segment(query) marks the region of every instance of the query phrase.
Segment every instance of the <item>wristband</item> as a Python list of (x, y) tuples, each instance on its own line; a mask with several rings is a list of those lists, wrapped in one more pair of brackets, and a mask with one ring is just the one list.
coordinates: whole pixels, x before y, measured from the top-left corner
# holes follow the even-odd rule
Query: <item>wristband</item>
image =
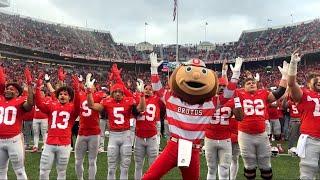
[(239, 97), (235, 97), (234, 100), (235, 108), (241, 108), (242, 106), (240, 100), (240, 98)]

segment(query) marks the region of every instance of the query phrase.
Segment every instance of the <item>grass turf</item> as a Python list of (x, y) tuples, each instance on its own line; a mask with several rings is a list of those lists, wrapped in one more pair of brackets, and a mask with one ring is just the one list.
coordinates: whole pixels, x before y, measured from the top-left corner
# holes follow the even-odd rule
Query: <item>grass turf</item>
[[(272, 164), (274, 176), (274, 179), (298, 179), (299, 175), (299, 157), (284, 156), (272, 157)], [(26, 171), (29, 179), (39, 179), (39, 166), (41, 153), (34, 153), (26, 152), (26, 159), (25, 163)], [(96, 179), (106, 179), (107, 175), (107, 156), (106, 152), (98, 154), (97, 166), (97, 170)], [(74, 156), (74, 153), (71, 153), (67, 171), (67, 179), (76, 179)], [(180, 172), (178, 168), (174, 168), (162, 179), (181, 179)], [(200, 171), (201, 179), (206, 179), (207, 168), (206, 163), (205, 156), (201, 154), (201, 166)], [(243, 162), (240, 156), (239, 166), (239, 170), (238, 174), (237, 179), (245, 179), (243, 175)], [(129, 179), (134, 179), (134, 161), (132, 157), (131, 165), (129, 171)], [(88, 177), (88, 162), (86, 156), (84, 164), (84, 178), (87, 179)], [(10, 165), (8, 175), (8, 179), (17, 179)], [(50, 174), (50, 179), (56, 179), (57, 173), (54, 165)], [(161, 147), (165, 145), (166, 140), (162, 138)], [(257, 179), (261, 179), (259, 172), (257, 169)], [(144, 170), (147, 170), (147, 162), (145, 164)], [(117, 172), (117, 178), (119, 178), (119, 169)], [(286, 150), (286, 142), (284, 146)]]

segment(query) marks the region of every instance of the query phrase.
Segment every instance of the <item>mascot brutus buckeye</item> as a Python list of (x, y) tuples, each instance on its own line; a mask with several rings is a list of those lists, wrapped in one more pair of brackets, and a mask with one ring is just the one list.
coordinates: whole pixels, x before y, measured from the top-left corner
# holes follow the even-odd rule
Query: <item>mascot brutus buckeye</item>
[(166, 106), (166, 114), (169, 126), (170, 137), (165, 148), (158, 158), (157, 158), (144, 175), (142, 179), (154, 180), (159, 179), (174, 167), (178, 166), (181, 171), (183, 179), (199, 179), (200, 175), (200, 159), (199, 155), (200, 149), (200, 142), (204, 137), (204, 132), (206, 127), (210, 122), (214, 114), (217, 104), (217, 103), (214, 97), (216, 95), (218, 87), (218, 78), (214, 71), (207, 69), (204, 62), (199, 59), (192, 59), (175, 69), (170, 78), (169, 82), (170, 90), (166, 90), (162, 87), (157, 70), (161, 63), (158, 63), (156, 54), (150, 54), (151, 68), (151, 78), (153, 90), (159, 95)]

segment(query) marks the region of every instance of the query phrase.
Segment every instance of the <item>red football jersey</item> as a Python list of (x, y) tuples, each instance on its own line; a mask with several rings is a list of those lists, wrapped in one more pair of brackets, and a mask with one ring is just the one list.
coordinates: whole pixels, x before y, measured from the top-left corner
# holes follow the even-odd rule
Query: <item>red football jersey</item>
[(241, 131), (250, 134), (256, 134), (263, 133), (265, 130), (266, 111), (267, 101), (269, 93), (267, 90), (263, 89), (259, 89), (254, 93), (253, 94), (243, 91), (245, 90), (240, 90), (237, 92), (243, 107), (244, 113), (244, 117), (242, 121), (240, 121), (238, 127), (240, 132)]
[(230, 127), (229, 120), (232, 115), (232, 110), (234, 107), (234, 101), (235, 100), (231, 99), (221, 106), (223, 107), (218, 108), (214, 114), (213, 118), (212, 116), (211, 124), (207, 126), (205, 133), (205, 136), (208, 138), (216, 140), (221, 140), (231, 138), (231, 131)]
[(279, 115), (278, 106), (274, 107), (273, 105), (277, 104), (275, 103), (277, 102), (273, 102), (271, 107), (270, 105), (267, 109), (268, 114), (269, 116), (269, 120), (274, 120), (279, 119)]
[[(32, 118), (37, 119), (48, 119), (48, 115), (45, 113), (41, 112), (37, 106), (35, 106), (34, 117)], [(51, 97), (47, 96), (44, 98), (44, 102), (45, 101), (44, 103), (48, 103), (51, 101)]]
[[(85, 136), (96, 135), (100, 134), (100, 125), (99, 127), (100, 119), (100, 113), (97, 111), (93, 110), (88, 107), (87, 96), (85, 92), (80, 92), (80, 112), (79, 131), (79, 135)], [(99, 103), (102, 99), (104, 97), (99, 94), (99, 93), (95, 93), (94, 92), (93, 97), (95, 103)]]
[(80, 107), (80, 103), (78, 98), (76, 98), (80, 96), (75, 93), (75, 98), (74, 103), (72, 102), (64, 104), (59, 103), (57, 100), (53, 100), (49, 102), (44, 102), (46, 101), (42, 100), (41, 93), (39, 89), (36, 90), (36, 95), (35, 99), (37, 107), (43, 112), (47, 114), (49, 118), (48, 119), (48, 127), (47, 142), (45, 143), (52, 145), (69, 145), (71, 142), (71, 130), (74, 123), (79, 114)]
[(5, 96), (0, 96), (0, 139), (11, 138), (21, 133), (22, 126), (22, 122), (24, 117), (27, 112), (24, 111), (22, 107), (23, 104), (26, 100), (26, 96), (20, 96), (7, 101), (4, 97)]
[(146, 102), (146, 109), (145, 111), (140, 114), (142, 115), (137, 116), (136, 121), (136, 135), (139, 137), (144, 138), (148, 138), (153, 136), (157, 134), (157, 129), (156, 125), (158, 120), (159, 122), (160, 118), (160, 98), (157, 96), (152, 96), (147, 98), (145, 98)]
[(109, 97), (108, 97), (104, 99), (103, 99), (101, 103), (104, 107), (104, 111), (105, 110), (108, 117), (109, 127), (110, 131), (122, 131), (129, 130), (130, 128), (130, 120), (132, 112), (133, 105), (137, 104), (136, 103), (133, 97), (124, 97), (120, 102), (116, 102), (113, 98)]
[(301, 117), (301, 113), (300, 113), (296, 104), (290, 100), (288, 102), (288, 106), (291, 119), (292, 118), (299, 118)]
[(233, 143), (237, 143), (238, 141), (238, 121), (233, 117), (235, 116), (232, 116), (229, 121), (231, 133), (231, 142)]
[(320, 119), (320, 93), (306, 89), (303, 89), (303, 94), (300, 102), (298, 105), (298, 109), (301, 114), (301, 125), (300, 130), (301, 134), (307, 134), (313, 137), (320, 138), (320, 123), (319, 125)]

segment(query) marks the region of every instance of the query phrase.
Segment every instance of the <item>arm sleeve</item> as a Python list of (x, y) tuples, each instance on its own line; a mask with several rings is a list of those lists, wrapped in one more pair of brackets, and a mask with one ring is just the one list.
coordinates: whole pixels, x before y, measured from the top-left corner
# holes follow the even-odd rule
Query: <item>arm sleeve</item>
[(50, 113), (50, 106), (48, 106), (45, 102), (44, 98), (42, 97), (40, 88), (36, 88), (35, 103), (39, 110), (42, 112), (47, 114)]

